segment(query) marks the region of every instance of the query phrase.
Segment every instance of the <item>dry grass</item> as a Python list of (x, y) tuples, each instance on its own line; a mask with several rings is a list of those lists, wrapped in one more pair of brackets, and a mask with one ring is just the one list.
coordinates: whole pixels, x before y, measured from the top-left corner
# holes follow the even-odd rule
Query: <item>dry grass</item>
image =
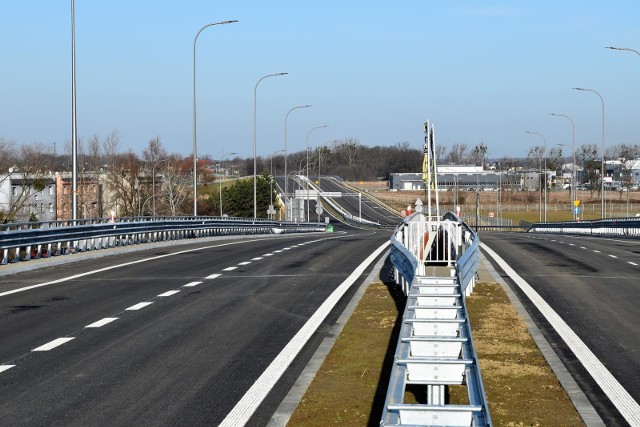
[[(401, 314), (396, 307), (404, 305), (404, 297), (400, 294), (397, 286), (388, 287), (381, 283), (373, 283), (369, 287), (289, 422), (288, 426), (325, 426), (329, 425), (354, 426), (379, 425), (397, 338), (397, 329)], [(522, 319), (518, 316), (501, 287), (495, 283), (479, 283), (467, 303), (492, 419), (495, 426), (578, 426), (584, 424), (529, 334)], [(450, 403), (465, 402), (465, 387), (450, 387)]]

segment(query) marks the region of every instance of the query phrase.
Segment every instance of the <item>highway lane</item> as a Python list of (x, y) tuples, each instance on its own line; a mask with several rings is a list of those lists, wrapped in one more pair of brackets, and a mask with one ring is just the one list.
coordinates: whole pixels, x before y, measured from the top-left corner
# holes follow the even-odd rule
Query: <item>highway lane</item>
[[(634, 240), (609, 239), (542, 234), (492, 233), (480, 233), (481, 241), (501, 256), (522, 278), (526, 280), (569, 326), (636, 402), (640, 402), (640, 379), (636, 373), (640, 371), (640, 290), (640, 244)], [(588, 371), (540, 313), (512, 280), (506, 278), (501, 268), (491, 261), (516, 292), (533, 318), (607, 425), (622, 425), (626, 424), (620, 413), (612, 403), (613, 399), (622, 402), (622, 397), (604, 395), (603, 388), (595, 382)]]
[(398, 225), (402, 220), (399, 214), (395, 215), (374, 201), (363, 195), (360, 203), (358, 193), (347, 187), (338, 180), (332, 177), (322, 177), (319, 182), (319, 185), (322, 190), (328, 192), (340, 192), (344, 195), (340, 198), (334, 198), (333, 201), (338, 204), (346, 211), (356, 217), (362, 216), (363, 219), (384, 225)]
[[(3, 425), (218, 425), (330, 293), (378, 246), (389, 239), (388, 232), (355, 232), (227, 241), (216, 240), (93, 259), (0, 278), (0, 365), (13, 367), (0, 372), (0, 411)], [(265, 425), (321, 339), (348, 299), (348, 293), (315, 336), (251, 418), (249, 425)], [(17, 293), (6, 292), (83, 273), (72, 279)], [(41, 346), (57, 344), (59, 338), (73, 338), (49, 351), (34, 351)], [(86, 272), (107, 267), (113, 268), (90, 274)]]

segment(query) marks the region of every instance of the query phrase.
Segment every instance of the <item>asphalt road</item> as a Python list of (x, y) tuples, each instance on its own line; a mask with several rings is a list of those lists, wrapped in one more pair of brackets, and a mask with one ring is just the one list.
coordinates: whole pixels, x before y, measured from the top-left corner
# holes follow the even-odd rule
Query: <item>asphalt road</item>
[(360, 216), (364, 219), (370, 221), (383, 225), (399, 225), (402, 221), (402, 217), (398, 214), (393, 214), (386, 209), (364, 195), (362, 196), (361, 201), (357, 193), (350, 188), (345, 186), (338, 180), (332, 177), (322, 177), (319, 181), (319, 185), (322, 190), (328, 192), (339, 192), (343, 193), (342, 197), (333, 199), (333, 201), (341, 206), (346, 211), (356, 217)]
[[(97, 258), (0, 277), (0, 425), (218, 425), (330, 294), (379, 246), (389, 240), (389, 232), (353, 232), (299, 236), (281, 236), (258, 239), (205, 241)], [(253, 414), (247, 425), (265, 425), (358, 285), (368, 273), (370, 266), (357, 280)]]
[[(636, 240), (624, 240), (539, 234), (480, 232), (481, 241), (495, 251), (524, 279), (531, 285), (579, 337), (636, 402), (640, 402), (640, 309), (640, 243)], [(626, 425), (625, 419), (612, 403), (619, 396), (607, 396), (601, 387), (551, 326), (518, 287), (505, 275), (503, 270), (492, 261), (492, 263), (518, 295), (549, 342), (607, 425)]]

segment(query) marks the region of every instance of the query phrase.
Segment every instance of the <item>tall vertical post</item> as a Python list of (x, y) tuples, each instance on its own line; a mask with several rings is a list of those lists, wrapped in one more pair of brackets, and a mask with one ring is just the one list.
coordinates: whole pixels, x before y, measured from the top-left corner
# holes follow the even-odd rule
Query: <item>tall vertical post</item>
[[(289, 215), (289, 211), (287, 207), (288, 187), (288, 179), (287, 160), (288, 156), (287, 135), (287, 123), (289, 114), (296, 109), (307, 108), (311, 107), (313, 105), (302, 105), (291, 108), (287, 113), (285, 117), (284, 145), (284, 151), (285, 155), (284, 164), (285, 188), (284, 187), (285, 199), (285, 220), (290, 220), (291, 216)], [(291, 207), (293, 208), (293, 199), (292, 197)]]
[(75, 4), (74, 0), (71, 0), (71, 45), (72, 50), (71, 54), (72, 64), (72, 115), (72, 127), (71, 131), (72, 135), (72, 218), (74, 222), (78, 219), (78, 206), (77, 195), (78, 191), (77, 184), (78, 167), (77, 163), (78, 149), (77, 126), (76, 117), (76, 88), (75, 43)]

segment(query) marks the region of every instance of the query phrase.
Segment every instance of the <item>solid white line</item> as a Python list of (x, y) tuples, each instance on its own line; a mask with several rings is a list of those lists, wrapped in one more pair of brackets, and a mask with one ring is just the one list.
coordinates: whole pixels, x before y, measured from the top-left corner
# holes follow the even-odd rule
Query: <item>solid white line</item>
[(569, 326), (527, 282), (523, 279), (496, 253), (481, 242), (481, 247), (490, 255), (520, 288), (554, 328), (567, 345), (626, 420), (632, 425), (640, 425), (640, 406), (615, 378)]
[(164, 293), (158, 295), (158, 297), (168, 297), (176, 294), (180, 292), (180, 290), (171, 290)]
[(628, 263), (635, 266), (638, 266), (638, 264), (634, 262), (629, 261)]
[(190, 282), (182, 286), (185, 287), (194, 287), (202, 283), (201, 281), (193, 281), (195, 282)]
[(118, 319), (119, 318), (104, 318), (100, 320), (89, 325), (85, 326), (85, 328), (97, 328), (101, 327)]
[(238, 268), (236, 267), (238, 266), (231, 266), (233, 267), (228, 267), (222, 270), (223, 271), (232, 271)]
[(253, 261), (258, 261), (264, 259), (261, 257), (256, 257), (251, 259)]
[(609, 254), (608, 256), (612, 258), (619, 258), (617, 256)]
[[(221, 276), (221, 274), (217, 273), (216, 274), (212, 274), (206, 277), (204, 278), (206, 279), (210, 279), (208, 280), (215, 279)], [(200, 283), (199, 281), (198, 283)]]
[(273, 361), (269, 366), (250, 388), (221, 423), (218, 427), (232, 427), (245, 425), (255, 411), (287, 369), (290, 364), (302, 349), (340, 299), (355, 281), (359, 279), (363, 272), (387, 247), (390, 243), (386, 242), (377, 249), (353, 271), (323, 303)]
[(62, 338), (58, 338), (48, 343), (34, 349), (31, 351), (48, 351), (61, 345), (74, 339), (74, 337), (64, 337)]
[(252, 263), (249, 261), (244, 261), (246, 262), (241, 262), (236, 265), (243, 266), (248, 265)]
[(17, 365), (0, 365), (0, 373), (5, 371), (16, 366)]
[(139, 310), (147, 306), (152, 304), (152, 302), (143, 302), (136, 304), (124, 310), (127, 311), (134, 311)]

